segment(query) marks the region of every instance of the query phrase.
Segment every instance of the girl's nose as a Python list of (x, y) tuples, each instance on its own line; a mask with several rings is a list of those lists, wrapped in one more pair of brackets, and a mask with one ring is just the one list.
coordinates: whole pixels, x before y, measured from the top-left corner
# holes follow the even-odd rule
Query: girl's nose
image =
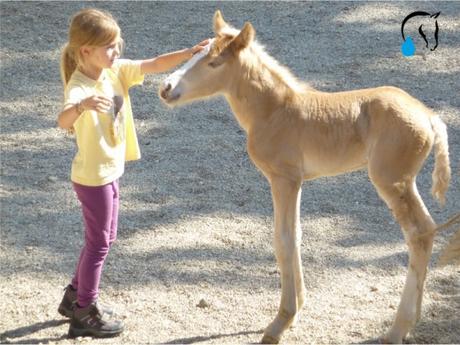
[(121, 46), (117, 45), (114, 50), (114, 53), (116, 57), (119, 57), (120, 55), (120, 47)]

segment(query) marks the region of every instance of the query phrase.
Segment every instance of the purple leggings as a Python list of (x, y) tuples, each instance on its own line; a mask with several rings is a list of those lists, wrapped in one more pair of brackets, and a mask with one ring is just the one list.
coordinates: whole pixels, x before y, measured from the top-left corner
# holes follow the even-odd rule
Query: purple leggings
[(72, 280), (72, 285), (77, 291), (77, 301), (80, 307), (85, 307), (98, 299), (99, 286), (103, 265), (112, 244), (116, 240), (119, 203), (119, 187), (118, 180), (105, 185), (94, 187), (81, 185), (74, 183), (73, 186), (76, 193), (81, 204), (85, 227), (85, 242), (81, 252), (74, 277)]

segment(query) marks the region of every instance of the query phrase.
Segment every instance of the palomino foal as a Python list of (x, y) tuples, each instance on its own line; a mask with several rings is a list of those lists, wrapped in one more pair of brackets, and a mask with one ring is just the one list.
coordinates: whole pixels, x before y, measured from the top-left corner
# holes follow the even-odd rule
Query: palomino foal
[(386, 203), (401, 226), (409, 249), (409, 268), (400, 304), (393, 324), (384, 340), (399, 344), (420, 317), (423, 287), (428, 263), (431, 255), (435, 225), (418, 192), (415, 182), (416, 176), (433, 147), (435, 152), (435, 165), (433, 175), (433, 195), (443, 203), (450, 178), (446, 125), (420, 102), (398, 88), (384, 87), (346, 92), (328, 93), (317, 91), (296, 80), (289, 71), (264, 52), (263, 48), (254, 40), (255, 32), (251, 24), (247, 22), (241, 31), (230, 28), (218, 10), (214, 16), (215, 37), (203, 51), (195, 55), (184, 67), (167, 78), (160, 87), (160, 96), (166, 104), (173, 106), (219, 94), (224, 96), (229, 103), (239, 123), (247, 134), (247, 150), (253, 162), (270, 182), (274, 207), (274, 245), (281, 276), (282, 295), (278, 314), (265, 330), (262, 343), (278, 343), (283, 332), (292, 324), (304, 303), (305, 290), (300, 255), (301, 234), (299, 212), (302, 181), (339, 174), (367, 167), (369, 176), (379, 195)]

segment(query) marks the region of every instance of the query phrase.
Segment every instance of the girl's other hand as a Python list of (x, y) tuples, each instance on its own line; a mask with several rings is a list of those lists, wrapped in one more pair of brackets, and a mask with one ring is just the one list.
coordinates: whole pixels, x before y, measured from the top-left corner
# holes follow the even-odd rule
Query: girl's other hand
[(190, 55), (192, 56), (201, 51), (205, 48), (204, 47), (208, 45), (210, 41), (210, 39), (206, 39), (189, 49)]
[(104, 96), (94, 95), (83, 100), (81, 103), (83, 110), (93, 110), (100, 113), (105, 113), (109, 111), (112, 106), (112, 99), (109, 98)]

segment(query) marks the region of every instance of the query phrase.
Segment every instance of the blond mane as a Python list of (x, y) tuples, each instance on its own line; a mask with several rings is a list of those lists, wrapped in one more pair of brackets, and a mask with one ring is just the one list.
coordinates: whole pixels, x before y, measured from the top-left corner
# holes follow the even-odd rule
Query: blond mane
[[(247, 48), (241, 51), (240, 55), (249, 70), (248, 77), (263, 76), (262, 80), (259, 80), (266, 86), (272, 84), (271, 86), (278, 88), (285, 85), (285, 89), (291, 91), (295, 94), (301, 94), (309, 90), (314, 90), (311, 86), (304, 82), (297, 79), (288, 68), (284, 66), (266, 52), (265, 47), (256, 40), (255, 40)], [(238, 35), (241, 31), (227, 25), (219, 34), (220, 38), (224, 37), (224, 42), (220, 41), (215, 53), (220, 53), (225, 47), (226, 43), (228, 44), (231, 39)], [(269, 80), (273, 77), (273, 81)]]
[(276, 84), (277, 89), (282, 85), (286, 87), (286, 89), (291, 90), (296, 94), (300, 94), (313, 89), (311, 86), (304, 82), (297, 79), (288, 68), (284, 66), (266, 52), (265, 47), (256, 41), (254, 41), (246, 50), (241, 52), (242, 57), (249, 68), (254, 71), (254, 74), (261, 75), (265, 77), (264, 81), (269, 82), (269, 75), (273, 77)]

